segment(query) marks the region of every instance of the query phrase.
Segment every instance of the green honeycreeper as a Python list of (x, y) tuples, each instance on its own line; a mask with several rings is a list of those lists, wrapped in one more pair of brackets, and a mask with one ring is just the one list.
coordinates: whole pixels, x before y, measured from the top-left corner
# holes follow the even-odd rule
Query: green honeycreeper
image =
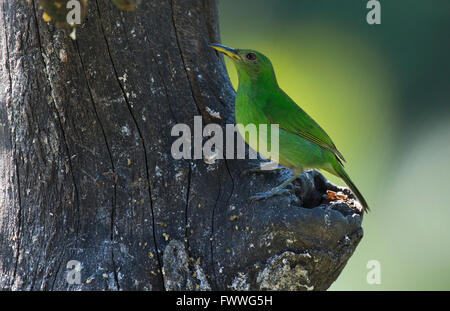
[[(263, 54), (254, 50), (230, 48), (219, 44), (210, 44), (211, 47), (231, 58), (237, 70), (239, 82), (235, 104), (235, 113), (236, 123), (245, 126), (252, 124), (257, 125), (266, 124), (269, 138), (270, 124), (277, 124), (279, 128), (279, 153), (277, 162), (293, 171), (294, 177), (287, 180), (280, 185), (267, 192), (256, 195), (250, 199), (255, 200), (264, 199), (287, 192), (284, 188), (301, 175), (305, 169), (322, 169), (341, 178), (348, 186), (356, 196), (365, 212), (370, 211), (367, 202), (345, 171), (343, 166), (344, 158), (326, 132), (298, 105), (279, 87), (271, 61)], [(241, 134), (252, 149), (256, 150), (264, 157), (270, 159), (270, 154), (264, 154), (264, 150), (270, 150), (270, 138), (266, 139), (266, 148), (261, 148), (259, 139), (252, 143), (247, 132)]]

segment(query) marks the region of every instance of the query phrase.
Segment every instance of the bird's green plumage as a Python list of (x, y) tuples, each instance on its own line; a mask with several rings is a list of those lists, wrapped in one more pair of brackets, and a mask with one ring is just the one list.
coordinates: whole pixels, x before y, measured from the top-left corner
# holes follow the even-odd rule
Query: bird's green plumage
[[(261, 53), (253, 50), (237, 50), (213, 44), (212, 47), (226, 54), (232, 58), (238, 72), (239, 84), (236, 96), (235, 111), (236, 123), (246, 126), (250, 124), (260, 125), (265, 123), (269, 129), (271, 124), (279, 124), (279, 149), (278, 162), (283, 165), (296, 171), (301, 171), (305, 168), (315, 168), (325, 170), (343, 179), (357, 197), (364, 210), (368, 211), (368, 206), (364, 198), (344, 170), (342, 163), (344, 158), (326, 132), (279, 87), (276, 78), (272, 65), (269, 59)], [(270, 159), (270, 154), (264, 154), (264, 150), (270, 150), (270, 146), (261, 147), (259, 140), (255, 142), (250, 141), (245, 133), (241, 133), (249, 145), (265, 157)], [(270, 144), (269, 137), (265, 142)]]

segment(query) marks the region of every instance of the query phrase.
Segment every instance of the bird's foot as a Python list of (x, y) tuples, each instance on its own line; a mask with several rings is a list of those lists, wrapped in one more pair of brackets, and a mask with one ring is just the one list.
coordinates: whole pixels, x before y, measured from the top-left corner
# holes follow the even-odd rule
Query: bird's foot
[(272, 197), (290, 193), (290, 189), (286, 189), (297, 177), (298, 176), (294, 176), (286, 180), (280, 185), (266, 192), (257, 194), (253, 196), (248, 199), (251, 203), (251, 201), (256, 201), (270, 198)]
[(290, 190), (286, 189), (277, 189), (275, 188), (271, 190), (266, 192), (255, 194), (257, 195), (252, 196), (249, 198), (248, 199), (249, 202), (257, 201), (272, 198), (270, 197), (278, 196), (290, 193)]
[(251, 167), (245, 170), (241, 173), (241, 177), (242, 177), (253, 174), (262, 173), (273, 172), (277, 172), (282, 170), (286, 168), (280, 166), (274, 162), (262, 162), (264, 163), (256, 164), (252, 165)]

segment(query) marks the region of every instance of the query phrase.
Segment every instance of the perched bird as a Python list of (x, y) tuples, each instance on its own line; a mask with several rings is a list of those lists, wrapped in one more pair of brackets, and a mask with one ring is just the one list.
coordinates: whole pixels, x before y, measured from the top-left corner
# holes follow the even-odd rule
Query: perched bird
[[(285, 187), (301, 175), (305, 169), (322, 169), (341, 178), (348, 186), (357, 198), (365, 212), (370, 211), (367, 202), (345, 171), (343, 166), (344, 158), (326, 132), (297, 104), (279, 87), (271, 61), (263, 54), (254, 50), (230, 48), (219, 44), (210, 44), (211, 47), (231, 58), (237, 70), (239, 82), (235, 104), (235, 113), (236, 123), (245, 126), (252, 124), (258, 125), (266, 124), (269, 129), (271, 124), (277, 124), (279, 128), (279, 152), (277, 162), (293, 171), (294, 176), (271, 190), (249, 198), (255, 200), (264, 199), (287, 192)], [(257, 151), (264, 157), (270, 159), (271, 154), (264, 154), (264, 150), (270, 150), (270, 139), (267, 139), (265, 148), (261, 148), (261, 141), (249, 140), (248, 133), (240, 133), (251, 148)]]

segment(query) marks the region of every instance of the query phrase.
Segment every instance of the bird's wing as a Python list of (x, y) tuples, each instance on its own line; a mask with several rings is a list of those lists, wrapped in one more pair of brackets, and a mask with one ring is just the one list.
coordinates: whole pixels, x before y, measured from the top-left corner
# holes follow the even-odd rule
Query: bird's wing
[(272, 99), (267, 102), (263, 108), (264, 114), (272, 124), (278, 124), (281, 129), (290, 132), (333, 152), (338, 158), (345, 162), (345, 160), (341, 153), (339, 152), (331, 139), (323, 129), (285, 93), (283, 92), (281, 97)]

